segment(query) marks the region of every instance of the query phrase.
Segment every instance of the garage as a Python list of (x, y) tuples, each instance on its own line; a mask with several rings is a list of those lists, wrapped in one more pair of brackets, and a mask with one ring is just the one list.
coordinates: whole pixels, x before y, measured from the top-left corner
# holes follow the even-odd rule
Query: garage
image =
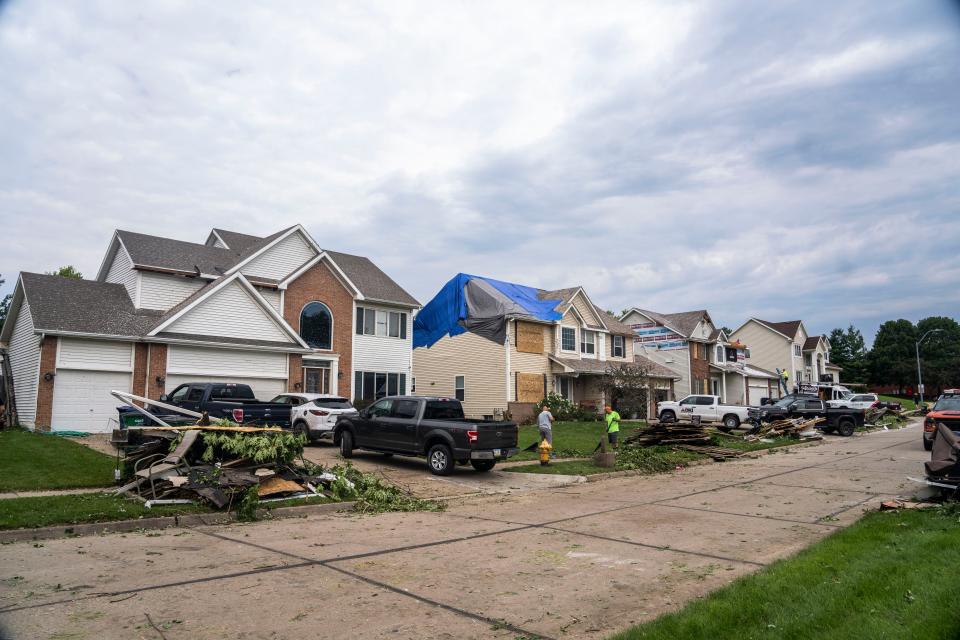
[(130, 391), (132, 383), (133, 348), (131, 343), (67, 338), (60, 338), (58, 346), (56, 375), (54, 386), (51, 426), (54, 431), (68, 430), (101, 433), (110, 431), (115, 425), (119, 402), (108, 393), (112, 390)]
[(178, 385), (190, 382), (236, 382), (250, 385), (258, 399), (268, 400), (278, 394), (286, 391), (287, 369), (287, 355), (283, 353), (233, 349), (223, 349), (176, 345), (170, 345), (168, 352), (167, 373), (164, 387), (166, 392), (170, 394)]

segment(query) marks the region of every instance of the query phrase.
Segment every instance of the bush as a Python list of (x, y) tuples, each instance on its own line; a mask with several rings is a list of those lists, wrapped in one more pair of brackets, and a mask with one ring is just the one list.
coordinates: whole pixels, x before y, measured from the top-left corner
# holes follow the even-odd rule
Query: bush
[(559, 394), (551, 393), (549, 395), (536, 404), (536, 414), (540, 413), (544, 406), (549, 406), (553, 415), (557, 421), (582, 421), (587, 422), (600, 420), (601, 418), (594, 408), (573, 403)]

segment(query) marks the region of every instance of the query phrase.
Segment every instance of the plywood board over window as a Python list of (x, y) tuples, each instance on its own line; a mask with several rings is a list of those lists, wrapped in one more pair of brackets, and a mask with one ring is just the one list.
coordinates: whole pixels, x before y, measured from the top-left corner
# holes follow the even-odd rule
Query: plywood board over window
[(517, 351), (527, 353), (544, 353), (544, 340), (543, 325), (533, 323), (518, 321), (516, 324), (516, 345)]
[(539, 402), (544, 396), (544, 378), (543, 374), (533, 373), (522, 373), (518, 372), (516, 375), (517, 397), (517, 402)]

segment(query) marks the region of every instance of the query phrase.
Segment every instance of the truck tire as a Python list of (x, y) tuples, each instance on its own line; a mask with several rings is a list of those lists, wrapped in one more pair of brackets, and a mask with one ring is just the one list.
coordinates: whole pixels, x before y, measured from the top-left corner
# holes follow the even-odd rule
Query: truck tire
[(733, 414), (727, 414), (723, 419), (723, 425), (728, 429), (734, 429), (740, 426), (740, 422), (739, 417)]
[(434, 445), (429, 449), (427, 457), (431, 472), (435, 475), (448, 475), (452, 473), (455, 467), (455, 462), (450, 447), (443, 443), (439, 443)]
[(838, 422), (836, 430), (838, 434), (844, 437), (849, 437), (853, 435), (855, 431), (855, 424), (853, 420), (848, 418), (843, 418)]
[(353, 434), (348, 430), (343, 430), (340, 435), (340, 455), (344, 458), (348, 459), (353, 457), (353, 447), (354, 449)]
[(925, 438), (923, 438), (923, 447), (925, 451), (932, 451), (933, 445), (933, 441), (932, 439), (928, 440)]
[(676, 421), (676, 414), (671, 410), (665, 410), (660, 414), (659, 418), (660, 422), (671, 423)]
[(476, 471), (481, 472), (488, 472), (494, 468), (496, 461), (494, 460), (471, 460), (470, 463)]

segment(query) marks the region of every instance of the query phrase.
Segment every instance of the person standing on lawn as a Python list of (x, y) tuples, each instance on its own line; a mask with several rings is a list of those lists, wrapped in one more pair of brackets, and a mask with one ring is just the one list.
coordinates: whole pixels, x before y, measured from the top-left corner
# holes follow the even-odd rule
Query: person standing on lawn
[(614, 410), (610, 405), (605, 405), (605, 417), (607, 428), (607, 434), (608, 440), (614, 450), (618, 448), (618, 440), (620, 425), (620, 414)]
[(552, 424), (555, 420), (550, 410), (550, 406), (544, 405), (541, 412), (538, 416), (538, 428), (541, 441), (545, 440), (552, 446)]

